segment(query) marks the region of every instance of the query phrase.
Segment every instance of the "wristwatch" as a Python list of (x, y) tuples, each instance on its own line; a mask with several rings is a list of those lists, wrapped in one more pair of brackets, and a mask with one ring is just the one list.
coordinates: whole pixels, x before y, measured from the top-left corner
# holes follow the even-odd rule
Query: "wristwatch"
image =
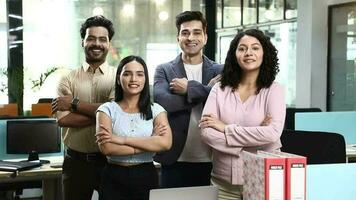
[(77, 107), (79, 103), (79, 99), (75, 98), (73, 98), (71, 104), (71, 110), (70, 108), (71, 112), (76, 112), (77, 111)]

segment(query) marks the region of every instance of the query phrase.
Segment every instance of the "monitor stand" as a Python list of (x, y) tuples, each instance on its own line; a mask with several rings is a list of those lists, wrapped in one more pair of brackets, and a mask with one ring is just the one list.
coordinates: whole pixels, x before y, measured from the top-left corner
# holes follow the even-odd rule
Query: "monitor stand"
[(48, 160), (40, 160), (37, 152), (30, 152), (28, 156), (27, 162), (28, 161), (37, 161), (41, 163), (42, 164), (47, 164), (51, 162)]

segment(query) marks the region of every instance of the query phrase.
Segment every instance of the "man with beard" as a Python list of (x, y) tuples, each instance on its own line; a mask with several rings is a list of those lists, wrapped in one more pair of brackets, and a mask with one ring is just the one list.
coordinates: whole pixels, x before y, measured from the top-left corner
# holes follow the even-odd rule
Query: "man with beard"
[(65, 154), (62, 177), (63, 183), (64, 200), (90, 200), (94, 190), (98, 191), (100, 199), (101, 192), (100, 185), (101, 172), (106, 162), (106, 157), (100, 153), (96, 140), (95, 133), (95, 112), (102, 103), (109, 101), (114, 98), (114, 89), (116, 69), (108, 65), (106, 58), (110, 45), (110, 41), (114, 34), (114, 29), (111, 21), (102, 16), (95, 16), (87, 19), (82, 25), (80, 31), (82, 40), (82, 44), (85, 54), (85, 60), (80, 68), (74, 70), (60, 80), (57, 90), (59, 97), (55, 98), (52, 103), (52, 110), (56, 113), (59, 125), (63, 128), (63, 139), (65, 146)]
[(203, 53), (203, 48), (207, 41), (207, 32), (206, 34), (207, 23), (201, 12), (197, 11), (186, 11), (176, 15), (177, 38), (178, 44), (183, 52), (172, 61), (159, 65), (156, 69), (154, 80), (154, 100), (161, 105), (167, 110), (169, 122), (172, 129), (173, 141), (172, 148), (168, 151), (156, 154), (155, 160), (162, 164), (161, 173), (161, 181), (162, 187), (180, 187), (210, 185), (210, 175), (212, 167), (210, 150), (208, 146), (201, 141), (200, 136), (200, 129), (198, 126), (201, 116), (203, 106), (213, 85), (220, 79), (221, 66), (207, 58)]

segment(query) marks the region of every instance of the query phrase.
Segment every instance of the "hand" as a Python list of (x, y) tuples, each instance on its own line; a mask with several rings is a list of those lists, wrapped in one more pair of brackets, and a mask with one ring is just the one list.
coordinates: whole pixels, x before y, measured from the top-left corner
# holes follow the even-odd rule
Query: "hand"
[(212, 87), (213, 86), (218, 82), (221, 80), (222, 75), (220, 74), (219, 74), (213, 78), (209, 81), (208, 86)]
[(51, 104), (52, 109), (52, 113), (54, 113), (58, 111), (70, 111), (71, 107), (71, 104), (73, 97), (69, 95), (61, 97), (54, 98)]
[(199, 123), (199, 127), (202, 128), (212, 128), (223, 133), (225, 132), (225, 128), (226, 124), (225, 124), (216, 117), (214, 115), (210, 114), (204, 114)]
[(167, 133), (168, 128), (167, 125), (161, 124), (157, 124), (154, 128), (152, 136), (161, 136)]
[(100, 131), (97, 132), (95, 136), (96, 136), (96, 142), (100, 145), (107, 143), (113, 143), (117, 144), (122, 145), (125, 143), (125, 137), (115, 135), (110, 132), (104, 125), (100, 124), (99, 127), (100, 127)]
[(272, 121), (272, 117), (269, 115), (267, 115), (263, 121), (262, 120), (261, 126), (266, 126), (270, 125), (270, 124)]
[(187, 93), (188, 80), (185, 78), (174, 78), (170, 84), (170, 91), (171, 89), (172, 93), (174, 93), (178, 94), (183, 95)]

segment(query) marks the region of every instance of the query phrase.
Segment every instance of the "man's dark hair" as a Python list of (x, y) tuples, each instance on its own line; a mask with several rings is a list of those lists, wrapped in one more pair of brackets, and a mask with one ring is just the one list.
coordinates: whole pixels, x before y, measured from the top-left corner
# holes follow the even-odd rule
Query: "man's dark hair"
[(102, 15), (99, 15), (88, 18), (81, 26), (80, 32), (81, 36), (81, 37), (83, 40), (86, 34), (86, 29), (92, 27), (104, 27), (108, 30), (109, 36), (109, 41), (111, 40), (114, 35), (115, 32), (114, 29), (112, 22), (103, 16)]
[(277, 54), (278, 52), (274, 45), (271, 43), (270, 38), (261, 31), (256, 29), (250, 29), (238, 33), (235, 37), (231, 42), (227, 55), (222, 73), (221, 84), (221, 88), (224, 88), (225, 86), (229, 86), (233, 88), (237, 88), (242, 78), (243, 72), (237, 61), (236, 54), (236, 50), (241, 38), (246, 35), (254, 37), (261, 43), (263, 51), (263, 61), (262, 61), (256, 83), (257, 85), (257, 89), (256, 94), (263, 88), (269, 88), (275, 79), (279, 70), (279, 66)]
[(184, 11), (176, 16), (176, 25), (178, 33), (178, 35), (180, 31), (180, 27), (182, 23), (195, 20), (201, 21), (203, 28), (204, 33), (206, 33), (207, 23), (207, 22), (203, 15), (200, 11)]
[(145, 62), (142, 58), (138, 56), (131, 55), (122, 59), (119, 64), (117, 69), (115, 87), (115, 101), (118, 102), (122, 100), (124, 96), (123, 95), (124, 93), (121, 84), (119, 84), (120, 75), (124, 66), (128, 63), (135, 61), (139, 63), (143, 66), (144, 70), (145, 78), (145, 82), (143, 90), (141, 91), (139, 100), (138, 104), (142, 119), (148, 120), (152, 119), (152, 112), (151, 107), (152, 103), (150, 99), (149, 82), (148, 70), (147, 66)]

